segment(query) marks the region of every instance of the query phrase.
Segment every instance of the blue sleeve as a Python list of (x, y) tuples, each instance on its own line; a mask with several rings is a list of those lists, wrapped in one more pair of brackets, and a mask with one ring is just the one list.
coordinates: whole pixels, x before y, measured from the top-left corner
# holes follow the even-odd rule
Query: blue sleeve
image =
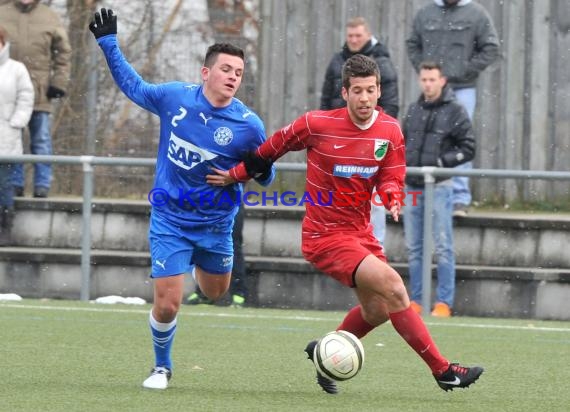
[(141, 77), (126, 60), (119, 47), (116, 35), (107, 35), (96, 40), (103, 51), (109, 68), (114, 79), (117, 85), (126, 96), (138, 105), (145, 109), (150, 111), (155, 114), (159, 115), (159, 103), (163, 93), (161, 86), (145, 82)]

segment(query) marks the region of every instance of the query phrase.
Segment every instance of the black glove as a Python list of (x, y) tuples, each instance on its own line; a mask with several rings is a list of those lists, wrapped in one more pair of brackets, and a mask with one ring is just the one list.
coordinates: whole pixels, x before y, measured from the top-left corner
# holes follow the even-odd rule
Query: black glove
[(65, 95), (65, 91), (62, 90), (56, 87), (50, 85), (47, 90), (46, 95), (48, 99), (59, 98), (63, 97)]
[(258, 156), (255, 151), (245, 153), (243, 160), (246, 170), (249, 176), (254, 178), (263, 180), (269, 177), (272, 169), (273, 161), (264, 159)]
[(109, 9), (102, 8), (100, 13), (98, 12), (94, 13), (94, 18), (89, 25), (89, 29), (94, 35), (96, 39), (108, 35), (113, 34), (117, 34), (117, 17), (113, 15), (113, 11)]

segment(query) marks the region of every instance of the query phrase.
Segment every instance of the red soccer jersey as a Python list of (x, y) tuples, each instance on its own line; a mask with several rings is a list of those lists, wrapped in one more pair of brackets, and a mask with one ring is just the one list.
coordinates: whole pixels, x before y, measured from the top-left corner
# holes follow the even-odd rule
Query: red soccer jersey
[[(379, 110), (375, 119), (365, 130), (352, 123), (346, 107), (328, 111), (314, 111), (306, 113), (274, 134), (258, 148), (257, 153), (263, 158), (275, 161), (289, 151), (298, 151), (307, 148), (306, 200), (306, 213), (303, 223), (303, 231), (305, 235), (316, 235), (324, 233), (350, 230), (359, 231), (367, 229), (370, 219), (370, 201), (362, 198), (363, 193), (371, 196), (374, 191), (380, 194), (402, 192), (406, 168), (404, 140), (398, 121)], [(230, 174), (235, 180), (244, 181), (249, 178), (242, 163), (230, 170)]]

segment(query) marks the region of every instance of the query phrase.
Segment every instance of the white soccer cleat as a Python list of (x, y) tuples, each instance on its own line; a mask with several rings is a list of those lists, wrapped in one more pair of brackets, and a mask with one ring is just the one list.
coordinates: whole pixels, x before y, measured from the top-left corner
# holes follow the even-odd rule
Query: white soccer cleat
[(164, 367), (154, 367), (151, 371), (150, 376), (143, 382), (142, 387), (149, 389), (158, 389), (163, 390), (168, 387), (168, 382), (170, 379), (172, 374), (170, 370)]

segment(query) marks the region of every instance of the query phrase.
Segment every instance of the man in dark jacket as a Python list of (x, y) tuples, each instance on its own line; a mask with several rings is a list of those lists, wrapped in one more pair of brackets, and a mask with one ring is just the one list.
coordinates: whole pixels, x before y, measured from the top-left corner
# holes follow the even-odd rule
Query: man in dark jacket
[[(454, 91), (458, 101), (464, 105), (472, 121), (476, 104), (476, 82), (481, 72), (499, 57), (499, 43), (497, 33), (492, 20), (487, 11), (479, 4), (471, 0), (433, 0), (433, 2), (419, 10), (414, 19), (412, 32), (407, 41), (407, 50), (410, 60), (418, 72), (421, 61), (433, 61), (441, 64), (449, 85)], [(453, 177), (454, 189), (454, 206), (456, 216), (464, 216), (471, 201), (471, 195), (468, 177)], [(471, 162), (461, 164), (460, 168), (472, 168)]]
[[(472, 159), (475, 152), (475, 143), (471, 122), (465, 108), (457, 101), (451, 88), (447, 85), (441, 65), (431, 62), (422, 62), (419, 67), (419, 78), (422, 94), (417, 102), (411, 104), (403, 121), (403, 131), (406, 147), (406, 165), (413, 167), (429, 166), (444, 167), (455, 167)], [(453, 241), (453, 186), (451, 178), (441, 177), (436, 180), (434, 195), (433, 220), (433, 235), (437, 265), (437, 275), (438, 279), (436, 303), (432, 312), (433, 316), (450, 317), (453, 304), (455, 288), (455, 261)], [(414, 203), (406, 207), (404, 222), (405, 239), (408, 250), (410, 284), (412, 307), (421, 314), (422, 281), (424, 195), (420, 194)], [(423, 192), (424, 182), (422, 176), (406, 176), (407, 191)]]
[(390, 116), (397, 118), (399, 109), (398, 100), (398, 94), (397, 73), (391, 61), (387, 47), (372, 36), (368, 23), (363, 17), (355, 17), (348, 21), (346, 27), (346, 42), (341, 51), (335, 54), (327, 68), (323, 85), (320, 108), (322, 110), (328, 110), (346, 106), (346, 101), (341, 97), (342, 82), (341, 77), (342, 67), (346, 60), (356, 54), (362, 54), (374, 59), (379, 67), (381, 78), (381, 96), (378, 100), (378, 105)]

